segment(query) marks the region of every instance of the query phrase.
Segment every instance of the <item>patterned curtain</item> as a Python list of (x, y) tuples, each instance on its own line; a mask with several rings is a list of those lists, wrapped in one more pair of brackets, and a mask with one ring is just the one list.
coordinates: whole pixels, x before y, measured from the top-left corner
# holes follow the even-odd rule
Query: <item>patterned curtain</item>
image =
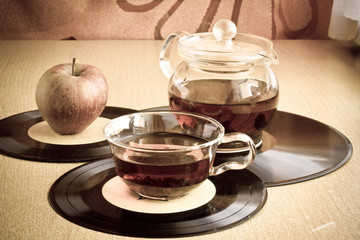
[(329, 24), (333, 0), (116, 0), (103, 0), (99, 1), (89, 0), (59, 0), (55, 1), (45, 0), (0, 0), (0, 39), (164, 39), (173, 32), (183, 30), (191, 33), (211, 31), (213, 24), (218, 20), (223, 18), (232, 20), (238, 27), (238, 32), (249, 33), (258, 35), (273, 39), (328, 39)]

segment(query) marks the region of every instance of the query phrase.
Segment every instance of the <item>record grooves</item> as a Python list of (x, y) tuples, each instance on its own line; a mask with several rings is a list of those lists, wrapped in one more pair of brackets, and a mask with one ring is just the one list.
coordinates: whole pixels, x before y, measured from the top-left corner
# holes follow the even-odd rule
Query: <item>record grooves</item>
[[(49, 144), (32, 139), (28, 134), (28, 130), (34, 125), (44, 120), (38, 110), (34, 110), (11, 116), (7, 118), (0, 120), (0, 153), (11, 157), (28, 160), (47, 162), (81, 162), (107, 158), (111, 156), (109, 145), (105, 140), (88, 144), (68, 145)], [(104, 110), (100, 117), (112, 119), (125, 114), (136, 112), (136, 110), (130, 109), (107, 106)]]
[[(263, 145), (264, 151), (260, 150), (254, 161), (247, 169), (257, 175), (265, 183), (267, 187), (285, 185), (309, 180), (326, 175), (338, 169), (345, 164), (351, 157), (353, 152), (353, 148), (351, 143), (347, 137), (339, 131), (321, 122), (302, 116), (286, 112), (278, 111), (277, 112), (269, 125), (265, 127), (263, 134)], [(164, 106), (145, 110), (143, 111), (156, 110), (168, 110), (169, 106)], [(235, 159), (239, 156), (229, 154), (223, 159), (230, 158)]]
[(101, 191), (105, 183), (116, 175), (113, 159), (105, 159), (83, 165), (65, 174), (54, 183), (49, 193), (49, 202), (57, 213), (73, 223), (95, 230), (119, 235), (137, 237), (171, 237), (190, 236), (220, 231), (240, 224), (256, 214), (265, 204), (267, 197), (267, 191), (265, 186), (259, 178), (248, 170), (230, 171), (221, 175), (209, 178), (216, 187), (216, 195), (210, 202), (194, 209), (176, 213), (154, 214), (134, 212), (117, 207), (106, 201)]

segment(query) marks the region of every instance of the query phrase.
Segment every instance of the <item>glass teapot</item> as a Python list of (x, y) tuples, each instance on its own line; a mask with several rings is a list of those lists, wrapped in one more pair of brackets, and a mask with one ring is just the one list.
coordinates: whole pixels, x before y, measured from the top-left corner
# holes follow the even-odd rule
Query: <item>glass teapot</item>
[[(276, 111), (279, 97), (279, 88), (277, 78), (269, 65), (278, 63), (278, 58), (271, 41), (259, 36), (238, 33), (235, 24), (228, 20), (222, 19), (214, 25), (212, 33), (206, 33), (190, 34), (186, 32), (180, 32), (172, 34), (166, 39), (160, 53), (160, 67), (165, 76), (170, 80), (168, 85), (169, 105), (171, 110), (194, 112), (209, 116), (217, 120), (224, 126), (227, 133), (240, 132), (249, 135), (257, 146), (261, 145), (261, 131), (271, 120)], [(178, 54), (181, 58), (177, 64), (171, 47), (176, 41), (178, 48)]]

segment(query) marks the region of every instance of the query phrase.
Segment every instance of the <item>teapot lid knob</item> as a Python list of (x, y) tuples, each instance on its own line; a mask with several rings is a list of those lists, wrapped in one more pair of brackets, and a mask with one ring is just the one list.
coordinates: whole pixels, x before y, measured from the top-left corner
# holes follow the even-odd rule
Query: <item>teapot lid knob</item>
[(213, 34), (217, 41), (218, 42), (223, 42), (223, 43), (231, 45), (232, 43), (232, 41), (231, 41), (235, 36), (237, 32), (236, 24), (231, 21), (226, 19), (222, 19), (218, 21), (217, 21), (214, 26), (213, 29)]

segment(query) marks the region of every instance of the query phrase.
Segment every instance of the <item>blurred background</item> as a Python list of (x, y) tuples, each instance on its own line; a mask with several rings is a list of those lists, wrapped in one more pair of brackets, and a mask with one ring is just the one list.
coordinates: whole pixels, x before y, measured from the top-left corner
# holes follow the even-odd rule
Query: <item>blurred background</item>
[(205, 0), (79, 0), (60, 0), (56, 1), (46, 0), (0, 0), (0, 40), (47, 40), (91, 40), (118, 39), (164, 39), (173, 32), (181, 30), (192, 33), (211, 31), (213, 24), (220, 19), (224, 18), (229, 19), (236, 23), (239, 32), (255, 34), (272, 39), (326, 39), (331, 38), (348, 41), (359, 41), (358, 33), (360, 16), (360, 1), (356, 0)]

